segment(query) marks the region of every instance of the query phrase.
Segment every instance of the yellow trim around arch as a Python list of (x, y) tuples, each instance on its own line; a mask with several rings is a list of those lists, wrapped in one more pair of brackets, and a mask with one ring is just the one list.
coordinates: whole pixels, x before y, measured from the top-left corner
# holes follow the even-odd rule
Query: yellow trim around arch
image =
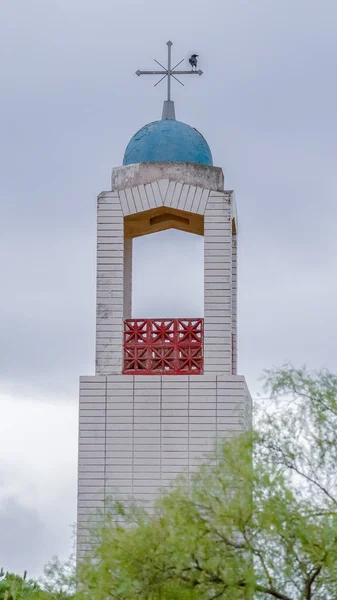
[(124, 217), (124, 238), (132, 238), (141, 236), (165, 230), (172, 228), (199, 235), (204, 235), (204, 219), (203, 215), (180, 210), (164, 206), (137, 213)]

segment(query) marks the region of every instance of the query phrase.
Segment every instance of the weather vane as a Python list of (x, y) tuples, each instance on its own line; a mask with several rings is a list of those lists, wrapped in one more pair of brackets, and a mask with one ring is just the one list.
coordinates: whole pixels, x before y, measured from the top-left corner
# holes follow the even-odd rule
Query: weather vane
[(167, 77), (167, 99), (164, 103), (162, 118), (168, 120), (168, 119), (175, 120), (175, 114), (174, 103), (171, 99), (171, 78), (173, 78), (183, 86), (185, 85), (178, 79), (177, 75), (201, 75), (204, 73), (199, 69), (197, 71), (197, 61), (198, 55), (193, 53), (189, 59), (191, 70), (187, 71), (180, 71), (175, 69), (185, 60), (183, 59), (172, 68), (171, 65), (171, 48), (173, 44), (171, 41), (167, 41), (168, 51), (168, 59), (167, 68), (163, 66), (160, 62), (155, 59), (153, 60), (164, 70), (152, 71), (143, 71), (137, 70), (135, 75), (162, 75), (161, 79), (153, 85), (155, 87)]

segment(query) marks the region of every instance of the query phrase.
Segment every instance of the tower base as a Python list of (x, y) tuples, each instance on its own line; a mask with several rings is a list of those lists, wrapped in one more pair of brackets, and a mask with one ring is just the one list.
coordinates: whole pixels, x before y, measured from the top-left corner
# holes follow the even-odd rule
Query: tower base
[(149, 510), (162, 490), (166, 490), (179, 473), (184, 472), (189, 476), (213, 449), (215, 439), (239, 434), (251, 427), (251, 398), (243, 376), (206, 374), (191, 376), (150, 376), (106, 375), (80, 378), (80, 398), (79, 417), (80, 425), (78, 479), (78, 523), (77, 546), (78, 558), (82, 557), (88, 547), (88, 520), (95, 522), (102, 518), (106, 501), (110, 498), (139, 500)]

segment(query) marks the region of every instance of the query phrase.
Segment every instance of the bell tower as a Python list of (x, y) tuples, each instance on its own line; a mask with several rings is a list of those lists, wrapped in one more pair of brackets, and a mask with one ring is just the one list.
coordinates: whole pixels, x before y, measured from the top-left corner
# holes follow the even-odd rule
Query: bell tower
[[(216, 439), (245, 431), (251, 427), (251, 399), (244, 377), (237, 374), (237, 214), (233, 191), (225, 191), (223, 169), (213, 166), (211, 151), (205, 139), (197, 130), (175, 119), (173, 102), (169, 96), (164, 104), (163, 119), (144, 126), (133, 136), (126, 149), (122, 167), (113, 168), (111, 190), (100, 193), (97, 203), (97, 274), (96, 363), (95, 375), (80, 377), (78, 492), (78, 557), (82, 556), (87, 547), (87, 519), (98, 519), (108, 497), (124, 499), (134, 497), (150, 509), (155, 497), (168, 487), (182, 470), (189, 475), (212, 449)], [(142, 319), (132, 312), (132, 254), (133, 238), (172, 228), (204, 236), (204, 317), (188, 318)], [(169, 80), (177, 71), (170, 66), (172, 44), (168, 43), (170, 63), (165, 76)], [(180, 73), (202, 73), (194, 70)]]

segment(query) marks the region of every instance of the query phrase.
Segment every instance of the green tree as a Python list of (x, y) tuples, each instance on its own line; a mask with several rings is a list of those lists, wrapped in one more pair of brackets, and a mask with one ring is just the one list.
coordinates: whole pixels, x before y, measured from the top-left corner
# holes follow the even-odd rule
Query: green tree
[(74, 596), (75, 588), (75, 563), (72, 557), (67, 563), (61, 563), (57, 558), (53, 558), (45, 569), (44, 576), (41, 580), (27, 579), (27, 572), (22, 576), (0, 569), (0, 600), (68, 600)]
[(31, 579), (27, 579), (27, 573), (25, 572), (23, 576), (18, 575), (10, 572), (6, 572), (2, 569), (0, 569), (0, 600), (32, 600), (37, 597), (41, 589), (37, 581)]
[(92, 550), (78, 568), (79, 598), (95, 600), (160, 599), (192, 600), (221, 598), (231, 600), (265, 599), (294, 600), (337, 600), (337, 379), (327, 371), (311, 374), (304, 368), (296, 370), (290, 366), (266, 372), (265, 382), (268, 400), (259, 400), (256, 415), (257, 430), (219, 444), (213, 455), (188, 482), (183, 479), (166, 495), (158, 501), (151, 516), (135, 505), (113, 504), (104, 516), (104, 525), (92, 539)]

